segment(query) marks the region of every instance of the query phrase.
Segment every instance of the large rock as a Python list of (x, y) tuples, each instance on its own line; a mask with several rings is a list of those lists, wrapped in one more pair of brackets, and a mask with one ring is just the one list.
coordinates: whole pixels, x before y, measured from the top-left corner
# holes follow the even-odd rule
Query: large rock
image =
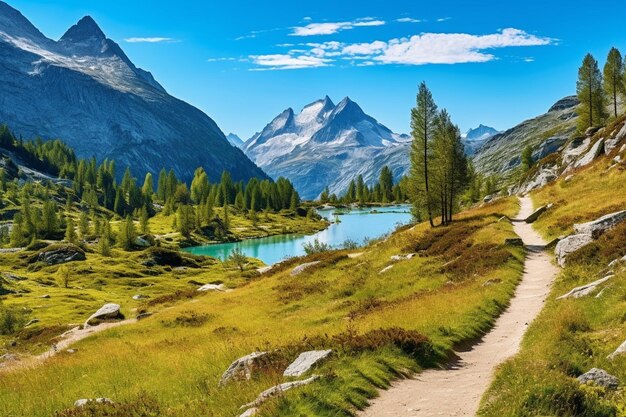
[(605, 277), (597, 280), (591, 283), (581, 286), (577, 287), (573, 289), (567, 293), (557, 298), (557, 300), (568, 298), (580, 298), (592, 294), (599, 286), (613, 277), (615, 275), (609, 275)]
[(221, 386), (232, 380), (238, 381), (245, 380), (250, 380), (254, 371), (258, 369), (260, 364), (261, 359), (267, 356), (267, 352), (254, 352), (246, 356), (240, 358), (233, 362), (223, 374), (219, 382), (219, 386)]
[(314, 375), (304, 380), (283, 383), (275, 386), (264, 391), (252, 402), (241, 407), (242, 409), (247, 408), (253, 408), (259, 406), (269, 399), (278, 396), (287, 391), (291, 389), (309, 384), (320, 378), (320, 375)]
[(594, 239), (596, 239), (604, 232), (614, 227), (626, 219), (626, 210), (621, 211), (605, 215), (593, 221), (581, 224), (574, 225), (574, 230), (576, 234), (591, 234)]
[(85, 323), (87, 325), (94, 325), (104, 320), (123, 319), (120, 309), (120, 305), (112, 303), (108, 303), (103, 306), (93, 314), (89, 317)]
[(561, 158), (564, 166), (569, 166), (584, 153), (587, 151), (592, 141), (588, 138), (577, 138), (567, 145), (562, 154)]
[(621, 355), (626, 354), (626, 339), (614, 352), (607, 357), (607, 359), (612, 360)]
[(622, 127), (620, 131), (618, 132), (614, 138), (606, 140), (604, 146), (604, 151), (606, 155), (610, 154), (625, 137), (626, 139), (626, 122)]
[(603, 153), (604, 147), (604, 139), (598, 140), (584, 156), (575, 163), (574, 167), (577, 168), (582, 167), (588, 165), (592, 162), (599, 156)]
[(614, 376), (609, 374), (604, 370), (597, 368), (592, 368), (591, 370), (579, 376), (577, 379), (581, 384), (593, 383), (600, 386), (612, 389), (616, 389), (619, 385), (619, 380)]
[(332, 354), (332, 350), (316, 350), (314, 351), (309, 351), (301, 353), (295, 361), (288, 366), (283, 375), (286, 377), (299, 377), (311, 370), (312, 367), (327, 358)]
[(618, 212), (612, 213), (601, 217), (593, 221), (581, 224), (573, 225), (575, 233), (559, 241), (556, 246), (555, 251), (556, 257), (559, 265), (564, 266), (569, 255), (587, 245), (606, 231), (610, 229), (626, 219), (626, 210)]
[(56, 246), (44, 249), (36, 256), (35, 261), (42, 262), (51, 265), (55, 265), (75, 261), (82, 261), (86, 260), (85, 252), (81, 249), (74, 245), (68, 244), (69, 245)]

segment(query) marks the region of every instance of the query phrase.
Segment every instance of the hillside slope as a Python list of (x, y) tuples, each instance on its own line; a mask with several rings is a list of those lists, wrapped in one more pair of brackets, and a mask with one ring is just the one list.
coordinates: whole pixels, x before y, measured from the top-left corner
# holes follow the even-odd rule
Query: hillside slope
[(215, 122), (200, 110), (169, 95), (150, 73), (136, 67), (115, 42), (107, 38), (92, 18), (87, 16), (69, 29), (58, 42), (47, 38), (16, 10), (0, 0), (0, 123), (6, 123), (19, 135), (28, 138), (40, 136), (45, 139), (62, 138), (83, 158), (94, 156), (100, 161), (107, 158), (116, 160), (121, 169), (129, 165), (137, 178), (149, 171), (156, 175), (161, 168), (173, 168), (181, 179), (191, 180), (195, 168), (203, 166), (212, 180), (218, 180), (223, 170), (230, 171), (235, 179), (266, 178), (265, 174), (239, 150), (231, 146)]

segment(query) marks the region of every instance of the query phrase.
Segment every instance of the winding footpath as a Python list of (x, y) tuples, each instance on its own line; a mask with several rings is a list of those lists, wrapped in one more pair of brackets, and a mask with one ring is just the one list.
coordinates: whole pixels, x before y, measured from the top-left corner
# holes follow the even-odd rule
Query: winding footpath
[(497, 320), (494, 327), (481, 341), (466, 352), (457, 352), (459, 359), (444, 369), (426, 370), (414, 378), (399, 381), (373, 401), (368, 408), (357, 415), (364, 417), (476, 416), (482, 396), (490, 385), (496, 367), (517, 353), (528, 324), (538, 315), (542, 308), (558, 269), (552, 262), (552, 256), (544, 251), (546, 243), (532, 227), (524, 221), (533, 211), (532, 201), (528, 197), (520, 198), (521, 207), (517, 220), (513, 220), (514, 230), (523, 241), (528, 252), (525, 262), (524, 274), (509, 307)]

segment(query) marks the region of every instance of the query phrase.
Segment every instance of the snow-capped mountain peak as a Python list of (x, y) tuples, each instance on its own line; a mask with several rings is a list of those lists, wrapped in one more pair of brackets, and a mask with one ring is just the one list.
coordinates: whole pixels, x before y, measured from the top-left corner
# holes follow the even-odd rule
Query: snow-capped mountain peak
[(366, 181), (373, 182), (383, 165), (390, 164), (397, 168), (392, 171), (402, 174), (408, 165), (408, 149), (410, 141), (406, 136), (396, 134), (364, 112), (357, 103), (346, 97), (336, 105), (328, 96), (304, 106), (299, 114), (295, 115), (292, 109), (287, 109), (245, 143), (243, 147), (244, 152), (275, 179), (282, 175), (291, 180), (304, 198), (316, 198), (326, 185), (330, 186), (331, 192), (343, 192), (350, 180), (362, 173)]
[(469, 129), (463, 136), (463, 138), (470, 141), (477, 140), (485, 140), (501, 132), (492, 127), (483, 125), (484, 124), (479, 124), (477, 128)]

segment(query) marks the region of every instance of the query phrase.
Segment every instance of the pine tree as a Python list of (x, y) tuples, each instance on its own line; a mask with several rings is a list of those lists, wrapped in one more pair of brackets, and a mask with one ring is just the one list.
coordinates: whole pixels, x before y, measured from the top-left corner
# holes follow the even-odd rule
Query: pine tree
[(81, 212), (79, 219), (79, 229), (81, 238), (84, 240), (89, 233), (89, 218), (87, 213), (85, 212)]
[(141, 208), (140, 217), (140, 229), (142, 234), (146, 234), (150, 233), (149, 228), (149, 217), (148, 210), (146, 206), (145, 206)]
[(224, 218), (223, 221), (224, 227), (227, 231), (228, 230), (230, 229), (230, 221), (228, 204), (226, 202), (223, 207)]
[(392, 201), (393, 197), (392, 191), (393, 189), (393, 174), (391, 170), (388, 166), (384, 166), (381, 171), (379, 181), (381, 188), (382, 198), (382, 202), (385, 203)]
[(413, 198), (414, 212), (418, 214), (423, 211), (426, 211), (431, 226), (434, 226), (432, 205), (435, 197), (430, 188), (429, 175), (432, 169), (430, 165), (431, 155), (431, 145), (435, 122), (437, 115), (437, 107), (432, 97), (431, 93), (423, 81), (419, 87), (416, 102), (417, 106), (411, 110), (411, 125), (413, 141), (411, 148), (411, 168), (410, 172), (411, 188)]
[(577, 95), (580, 102), (578, 109), (579, 118), (578, 123), (578, 127), (580, 131), (584, 131), (588, 128), (598, 126), (602, 124), (606, 118), (605, 101), (602, 86), (602, 76), (598, 67), (598, 63), (591, 54), (587, 54), (584, 59), (582, 65), (579, 69), (578, 73), (577, 90)]
[(133, 242), (136, 237), (136, 232), (133, 220), (131, 216), (127, 216), (125, 220), (120, 222), (120, 228), (117, 237), (117, 245), (121, 248), (125, 250), (131, 250), (132, 248)]
[(52, 200), (48, 200), (44, 202), (43, 208), (42, 225), (41, 229), (42, 233), (45, 237), (50, 237), (55, 234), (58, 230), (59, 226), (59, 222), (57, 214), (57, 207), (56, 203)]
[(26, 244), (26, 240), (24, 235), (23, 222), (22, 215), (19, 213), (15, 213), (13, 220), (13, 224), (11, 230), (9, 240), (10, 238), (10, 245), (13, 247), (21, 247)]
[(142, 187), (142, 193), (145, 198), (149, 200), (151, 200), (154, 192), (154, 187), (152, 174), (151, 173), (147, 173), (145, 177), (143, 186)]
[(66, 241), (71, 243), (75, 243), (77, 238), (74, 222), (72, 218), (68, 216), (66, 220), (66, 226), (65, 239)]
[(159, 201), (165, 202), (167, 197), (167, 173), (165, 169), (162, 169), (159, 174), (158, 180), (157, 191), (157, 197)]
[(603, 70), (604, 78), (604, 90), (613, 108), (614, 116), (616, 119), (618, 116), (618, 96), (626, 93), (626, 86), (623, 79), (624, 65), (622, 56), (619, 50), (613, 47), (609, 52), (606, 63)]
[(195, 212), (192, 206), (186, 205), (181, 204), (177, 210), (176, 223), (178, 232), (186, 238), (190, 237), (191, 233), (196, 225)]
[(522, 170), (525, 174), (532, 167), (534, 163), (533, 154), (533, 150), (532, 146), (528, 145), (523, 149), (521, 156), (521, 164)]

